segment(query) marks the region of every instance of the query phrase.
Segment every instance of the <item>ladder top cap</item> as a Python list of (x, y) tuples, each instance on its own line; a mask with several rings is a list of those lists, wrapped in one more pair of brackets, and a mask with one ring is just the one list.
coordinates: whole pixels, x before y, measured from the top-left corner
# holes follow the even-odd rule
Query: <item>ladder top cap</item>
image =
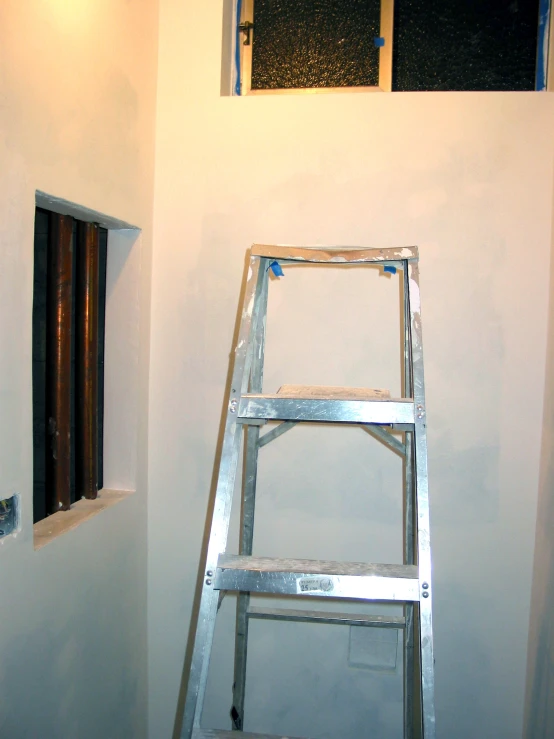
[(294, 262), (339, 264), (350, 263), (373, 263), (408, 260), (413, 261), (418, 261), (418, 248), (414, 246), (381, 249), (352, 247), (340, 248), (302, 247), (254, 244), (251, 248), (251, 256)]

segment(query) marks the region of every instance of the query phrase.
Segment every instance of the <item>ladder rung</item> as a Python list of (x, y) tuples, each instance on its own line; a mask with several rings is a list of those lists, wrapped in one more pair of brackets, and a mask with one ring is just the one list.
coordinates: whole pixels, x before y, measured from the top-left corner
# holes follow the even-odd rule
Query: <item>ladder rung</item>
[(324, 248), (263, 245), (254, 244), (251, 249), (252, 256), (258, 256), (283, 261), (338, 264), (343, 263), (370, 263), (391, 261), (418, 260), (418, 247), (407, 247), (380, 249), (348, 248)]
[(418, 567), (413, 565), (370, 564), (314, 560), (254, 557), (220, 554), (214, 585), (215, 589), (309, 596), (391, 601), (419, 601)]
[(239, 739), (243, 737), (246, 739), (296, 739), (289, 735), (285, 736), (281, 735), (270, 735), (257, 733), (223, 730), (218, 730), (197, 728), (193, 730), (192, 739)]
[(261, 419), (321, 422), (368, 423), (387, 424), (414, 424), (414, 404), (412, 399), (376, 399), (338, 398), (334, 397), (322, 398), (309, 397), (309, 385), (305, 396), (286, 397), (281, 394), (247, 394), (241, 397), (238, 410), (238, 419)]
[(368, 626), (382, 628), (405, 628), (405, 618), (401, 616), (395, 617), (388, 617), (379, 615), (329, 612), (324, 611), (255, 607), (251, 606), (247, 613), (248, 618), (303, 622), (318, 622), (322, 623), (355, 626)]

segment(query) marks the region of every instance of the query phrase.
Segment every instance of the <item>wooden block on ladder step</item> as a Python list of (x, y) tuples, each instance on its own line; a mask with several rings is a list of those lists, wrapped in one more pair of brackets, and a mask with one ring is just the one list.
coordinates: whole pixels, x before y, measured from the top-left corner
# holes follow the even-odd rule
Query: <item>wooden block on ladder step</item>
[(418, 567), (413, 565), (372, 564), (315, 560), (271, 558), (220, 554), (214, 585), (215, 589), (247, 592), (270, 593), (305, 596), (390, 601), (419, 601)]

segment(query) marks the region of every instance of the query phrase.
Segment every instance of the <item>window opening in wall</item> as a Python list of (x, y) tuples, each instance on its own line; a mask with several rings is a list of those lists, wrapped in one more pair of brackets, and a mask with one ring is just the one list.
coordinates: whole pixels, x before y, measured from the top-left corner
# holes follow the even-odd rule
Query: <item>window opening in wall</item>
[(369, 91), (492, 91), (545, 90), (551, 7), (551, 0), (450, 0), (440, 3), (429, 0), (237, 0), (236, 53), (236, 94), (279, 92), (327, 92), (347, 89)]
[(300, 0), (239, 0), (237, 11), (240, 17), (238, 43), (240, 48), (241, 94), (282, 90), (327, 90), (347, 88), (390, 91), (392, 75), (392, 52), (393, 0), (319, 0), (315, 2)]
[(33, 494), (35, 523), (56, 512), (69, 509), (72, 503), (81, 498), (95, 499), (103, 484), (104, 353), (107, 249), (107, 230), (92, 223), (77, 220), (72, 217), (37, 208), (35, 214), (33, 310)]

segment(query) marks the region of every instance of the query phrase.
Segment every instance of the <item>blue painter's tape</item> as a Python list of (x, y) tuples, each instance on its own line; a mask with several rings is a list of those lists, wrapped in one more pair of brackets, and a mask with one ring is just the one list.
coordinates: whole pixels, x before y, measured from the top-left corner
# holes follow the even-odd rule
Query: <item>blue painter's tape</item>
[(284, 276), (283, 270), (282, 270), (281, 266), (278, 261), (274, 260), (270, 265), (270, 268), (275, 276), (278, 277)]
[(374, 45), (377, 47), (384, 47), (385, 45), (385, 38), (383, 37), (374, 37)]
[(241, 40), (239, 27), (241, 20), (242, 4), (242, 0), (237, 0), (236, 11), (236, 28), (235, 51), (235, 72), (236, 76), (235, 85), (235, 95), (241, 95), (241, 78), (240, 59), (241, 55), (240, 46)]
[(550, 0), (539, 0), (539, 21), (537, 45), (536, 80), (536, 91), (545, 91), (547, 86), (547, 76), (548, 54), (549, 36), (550, 16), (551, 12), (550, 7)]
[(384, 265), (384, 272), (387, 273), (396, 274), (397, 270), (395, 266), (388, 265)]

